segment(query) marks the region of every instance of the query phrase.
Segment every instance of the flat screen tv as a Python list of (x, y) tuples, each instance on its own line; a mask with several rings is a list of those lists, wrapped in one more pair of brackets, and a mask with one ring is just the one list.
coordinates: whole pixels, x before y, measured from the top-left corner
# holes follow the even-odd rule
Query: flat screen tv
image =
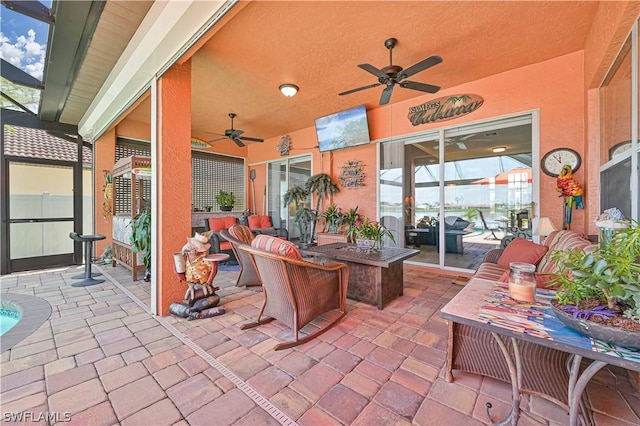
[(370, 139), (365, 104), (357, 107), (335, 113), (315, 120), (315, 124), (320, 152), (335, 150), (370, 143)]

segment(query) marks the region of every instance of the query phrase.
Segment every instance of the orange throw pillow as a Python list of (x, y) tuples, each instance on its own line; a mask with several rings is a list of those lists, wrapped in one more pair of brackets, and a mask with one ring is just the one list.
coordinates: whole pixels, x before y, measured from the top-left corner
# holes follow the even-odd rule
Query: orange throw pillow
[(255, 229), (268, 228), (272, 227), (271, 220), (268, 215), (252, 215), (248, 217), (248, 223), (249, 227), (253, 230)]
[(209, 229), (215, 232), (219, 232), (220, 230), (229, 228), (237, 223), (236, 217), (232, 216), (224, 216), (222, 217), (212, 217), (208, 218)]
[(509, 271), (511, 262), (519, 262), (537, 265), (548, 250), (547, 246), (537, 244), (522, 238), (516, 238), (508, 245), (498, 260), (497, 265)]

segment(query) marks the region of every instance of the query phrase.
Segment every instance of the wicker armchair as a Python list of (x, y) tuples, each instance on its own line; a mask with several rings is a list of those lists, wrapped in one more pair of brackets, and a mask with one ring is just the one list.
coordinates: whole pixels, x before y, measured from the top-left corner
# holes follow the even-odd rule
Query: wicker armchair
[(241, 225), (234, 225), (227, 229), (220, 230), (220, 236), (230, 243), (236, 258), (241, 268), (236, 284), (236, 286), (262, 286), (260, 279), (251, 259), (250, 254), (239, 249), (240, 246), (245, 246), (250, 245), (255, 236), (247, 226)]
[[(239, 249), (249, 254), (263, 284), (264, 302), (255, 322), (244, 325), (242, 329), (252, 328), (276, 319), (294, 330), (294, 340), (279, 344), (274, 349), (279, 350), (293, 347), (311, 340), (335, 325), (346, 313), (346, 297), (349, 274), (348, 267), (342, 263), (333, 263), (322, 265), (279, 255), (246, 245), (239, 245)], [(325, 316), (314, 331), (300, 338), (298, 333), (308, 323), (332, 310), (337, 310), (336, 315)]]

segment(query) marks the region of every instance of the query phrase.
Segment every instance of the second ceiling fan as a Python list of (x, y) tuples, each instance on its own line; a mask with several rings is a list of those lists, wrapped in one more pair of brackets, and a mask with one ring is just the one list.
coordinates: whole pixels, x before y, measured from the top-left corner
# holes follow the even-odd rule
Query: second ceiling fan
[[(240, 147), (244, 147), (245, 145), (243, 141), (256, 142), (263, 142), (263, 139), (244, 136), (240, 136), (245, 132), (239, 129), (234, 129), (233, 120), (238, 116), (234, 113), (229, 113), (228, 115), (231, 120), (231, 125), (230, 129), (225, 130), (224, 134), (216, 133), (212, 133), (222, 136), (212, 140), (206, 142), (213, 142), (225, 139), (226, 138), (230, 139)], [(210, 131), (205, 133), (211, 133)]]
[(405, 79), (417, 73), (427, 69), (444, 61), (439, 55), (433, 55), (405, 69), (399, 66), (393, 64), (392, 52), (397, 43), (397, 39), (390, 38), (385, 41), (385, 47), (389, 50), (390, 64), (381, 69), (379, 69), (369, 64), (359, 64), (358, 67), (378, 77), (378, 82), (376, 83), (339, 93), (339, 95), (345, 95), (382, 85), (386, 86), (382, 93), (379, 104), (383, 105), (388, 103), (390, 99), (395, 85), (397, 84), (404, 88), (430, 93), (435, 93), (441, 90), (439, 86), (423, 83), (411, 81), (405, 81)]

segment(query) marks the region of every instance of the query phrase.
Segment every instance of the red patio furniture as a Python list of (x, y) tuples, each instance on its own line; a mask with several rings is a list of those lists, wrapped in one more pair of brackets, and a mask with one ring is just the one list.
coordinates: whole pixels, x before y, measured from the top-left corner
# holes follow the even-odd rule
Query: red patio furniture
[(233, 257), (233, 251), (230, 243), (220, 236), (220, 231), (223, 229), (227, 229), (236, 224), (238, 219), (234, 216), (223, 216), (221, 217), (210, 217), (205, 220), (205, 231), (212, 231), (209, 242), (211, 244), (210, 253), (226, 253)]
[(266, 215), (251, 215), (247, 217), (248, 225), (252, 232), (256, 234), (263, 234), (277, 237), (283, 239), (288, 240), (288, 232), (286, 228), (276, 228), (273, 226), (273, 222), (270, 216)]

